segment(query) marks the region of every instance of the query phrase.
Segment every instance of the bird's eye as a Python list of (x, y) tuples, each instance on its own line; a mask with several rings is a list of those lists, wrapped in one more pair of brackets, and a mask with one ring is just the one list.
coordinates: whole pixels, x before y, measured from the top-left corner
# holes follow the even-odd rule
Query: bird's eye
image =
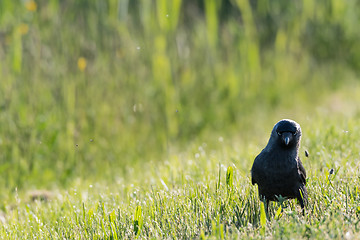
[(279, 132), (276, 133), (280, 136), (281, 136), (281, 133)]
[(296, 136), (297, 134), (297, 132), (294, 132), (293, 135)]

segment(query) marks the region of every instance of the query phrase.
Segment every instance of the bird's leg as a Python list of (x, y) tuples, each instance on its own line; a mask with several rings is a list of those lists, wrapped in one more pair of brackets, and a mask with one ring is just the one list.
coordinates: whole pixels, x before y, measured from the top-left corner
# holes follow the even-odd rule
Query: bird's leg
[(279, 196), (275, 196), (280, 205), (281, 208), (281, 212), (283, 212), (283, 204), (286, 199), (287, 198), (285, 198), (280, 195)]
[(270, 200), (269, 200), (264, 197), (263, 196), (262, 200), (265, 206), (265, 211), (267, 219), (269, 220), (270, 215), (269, 214), (269, 204)]
[(268, 199), (267, 200), (265, 196), (261, 195), (260, 196), (259, 195), (260, 199), (263, 203), (265, 208), (265, 212), (267, 219), (269, 219), (268, 208), (269, 204), (269, 200)]

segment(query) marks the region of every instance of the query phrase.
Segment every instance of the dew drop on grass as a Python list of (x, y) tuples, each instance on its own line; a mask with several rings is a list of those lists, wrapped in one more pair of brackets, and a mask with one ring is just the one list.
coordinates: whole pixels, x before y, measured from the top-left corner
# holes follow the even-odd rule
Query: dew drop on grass
[(346, 239), (352, 239), (352, 235), (350, 231), (348, 231), (347, 233), (346, 231), (345, 238)]
[(223, 140), (224, 140), (222, 136), (221, 135), (218, 139), (219, 142), (223, 142)]
[(169, 14), (167, 14), (166, 16), (168, 19), (169, 15)]
[(220, 165), (221, 169), (222, 169), (226, 171), (227, 169), (225, 165), (223, 164)]
[(141, 49), (140, 46), (137, 46), (136, 49), (139, 50)]
[(200, 156), (199, 152), (198, 154), (197, 152), (195, 155), (195, 158), (199, 158)]

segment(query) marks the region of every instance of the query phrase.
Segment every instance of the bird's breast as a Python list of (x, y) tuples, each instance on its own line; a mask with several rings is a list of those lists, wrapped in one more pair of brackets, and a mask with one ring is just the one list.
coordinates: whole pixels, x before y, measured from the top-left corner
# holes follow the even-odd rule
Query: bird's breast
[(266, 165), (266, 168), (281, 171), (287, 171), (293, 168), (297, 168), (297, 159), (296, 155), (292, 154), (287, 154), (271, 153), (266, 159), (268, 160), (263, 164)]

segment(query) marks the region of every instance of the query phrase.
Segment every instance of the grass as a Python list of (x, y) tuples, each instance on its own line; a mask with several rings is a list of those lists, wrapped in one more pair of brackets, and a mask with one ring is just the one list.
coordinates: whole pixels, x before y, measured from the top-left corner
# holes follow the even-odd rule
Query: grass
[[(264, 236), (272, 238), (309, 238), (334, 239), (355, 238), (359, 233), (359, 180), (358, 176), (359, 136), (359, 126), (355, 119), (343, 117), (327, 118), (321, 114), (302, 120), (303, 138), (301, 149), (303, 162), (308, 172), (309, 205), (304, 216), (294, 200), (284, 202), (283, 212), (278, 212), (279, 204), (273, 203), (270, 207), (270, 219), (261, 224), (261, 209), (256, 187), (250, 185), (249, 170), (254, 156), (259, 152), (266, 141), (271, 128), (263, 136), (261, 140), (255, 138), (247, 144), (241, 143), (241, 136), (234, 139), (208, 139), (201, 143), (191, 143), (184, 151), (171, 153), (165, 162), (144, 162), (143, 168), (133, 170), (130, 177), (124, 178), (119, 174), (115, 182), (89, 182), (85, 179), (80, 179), (68, 189), (59, 189), (51, 192), (46, 201), (30, 199), (29, 194), (14, 192), (3, 210), (3, 224), (0, 231), (4, 238), (34, 238), (49, 239), (53, 238), (88, 239), (161, 238), (260, 238)], [(305, 158), (304, 150), (309, 150), (309, 157)]]
[[(6, 239), (98, 239), (241, 238), (288, 238), (355, 239), (359, 233), (359, 125), (359, 96), (358, 69), (360, 56), (357, 26), (357, 2), (319, 1), (298, 1), (285, 4), (281, 1), (226, 1), (156, 0), (151, 4), (145, 0), (74, 1), (2, 0), (0, 4), (0, 184), (0, 237)], [(265, 145), (274, 124), (282, 118), (291, 118), (300, 123), (303, 129), (302, 152), (304, 165), (308, 173), (309, 206), (304, 217), (294, 201), (285, 201), (281, 211), (279, 203), (270, 205), (270, 219), (265, 219), (255, 186), (250, 185), (249, 172), (253, 159)], [(309, 158), (303, 156), (305, 149), (310, 153)]]

